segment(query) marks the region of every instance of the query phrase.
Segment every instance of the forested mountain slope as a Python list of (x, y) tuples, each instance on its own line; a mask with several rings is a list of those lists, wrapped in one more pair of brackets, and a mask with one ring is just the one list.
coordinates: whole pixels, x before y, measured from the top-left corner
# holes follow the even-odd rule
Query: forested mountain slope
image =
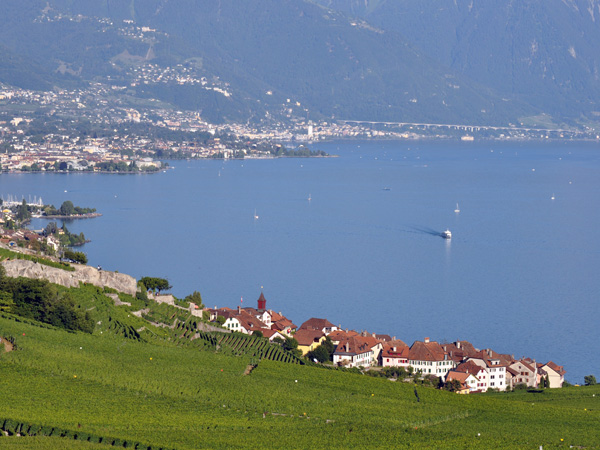
[(600, 2), (596, 0), (527, 0), (523, 1), (493, 0), (315, 0), (321, 4), (361, 18), (387, 31), (398, 32), (435, 61), (484, 85), (492, 87), (506, 97), (522, 99), (542, 111), (558, 117), (578, 118), (581, 114), (592, 115), (599, 110), (600, 80)]
[[(34, 62), (46, 70), (48, 77), (39, 86), (109, 79), (113, 82), (126, 82), (123, 65), (150, 63), (165, 66), (192, 61), (201, 67), (207, 77), (217, 76), (227, 84), (233, 95), (226, 99), (202, 96), (185, 86), (146, 86), (136, 88), (136, 94), (145, 97), (153, 96), (187, 109), (227, 109), (227, 118), (237, 120), (263, 114), (280, 107), (290, 99), (295, 116), (328, 117), (351, 119), (432, 122), (453, 122), (486, 124), (507, 123), (519, 116), (536, 113), (536, 109), (519, 101), (504, 99), (491, 88), (478, 83), (435, 61), (413, 45), (410, 40), (394, 31), (385, 31), (308, 1), (298, 0), (215, 1), (113, 0), (108, 1), (26, 0), (20, 3), (0, 4), (0, 14), (11, 19), (9, 25), (0, 30), (0, 45), (26, 61)], [(123, 24), (132, 19), (137, 26), (157, 31), (137, 40), (123, 31)], [(10, 84), (23, 84), (13, 70), (0, 80)]]

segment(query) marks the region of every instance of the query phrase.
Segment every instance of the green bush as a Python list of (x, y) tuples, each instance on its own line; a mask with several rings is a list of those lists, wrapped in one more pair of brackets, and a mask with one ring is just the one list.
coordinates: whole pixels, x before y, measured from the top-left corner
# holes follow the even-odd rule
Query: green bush
[(82, 252), (78, 252), (70, 250), (68, 250), (68, 249), (64, 251), (63, 256), (64, 258), (72, 261), (79, 264), (87, 264), (88, 260), (86, 255)]

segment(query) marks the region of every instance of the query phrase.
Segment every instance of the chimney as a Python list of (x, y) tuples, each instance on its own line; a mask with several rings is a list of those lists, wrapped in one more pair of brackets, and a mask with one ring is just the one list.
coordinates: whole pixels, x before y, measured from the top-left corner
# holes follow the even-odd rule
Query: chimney
[(396, 336), (393, 336), (392, 340), (395, 341), (396, 340)]
[(349, 343), (347, 342), (346, 341), (345, 348), (346, 353), (349, 353)]
[(456, 346), (459, 350), (461, 348), (461, 344), (460, 341), (458, 341), (456, 342)]
[(238, 314), (242, 313), (241, 312), (241, 307), (239, 304), (237, 307)]
[(374, 333), (372, 333), (372, 337), (375, 338), (376, 336), (376, 334)]
[(429, 337), (425, 337), (424, 341), (425, 343), (429, 343), (430, 342), (430, 338)]
[(487, 351), (489, 357), (492, 357), (492, 351), (493, 350), (489, 349)]

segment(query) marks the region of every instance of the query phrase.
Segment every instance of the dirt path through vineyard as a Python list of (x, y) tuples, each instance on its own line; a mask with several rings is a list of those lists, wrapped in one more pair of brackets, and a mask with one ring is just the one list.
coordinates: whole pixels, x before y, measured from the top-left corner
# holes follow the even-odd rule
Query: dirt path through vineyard
[(1, 344), (3, 344), (5, 348), (5, 352), (9, 352), (13, 350), (13, 346), (12, 343), (8, 342), (5, 338), (1, 337), (0, 336)]

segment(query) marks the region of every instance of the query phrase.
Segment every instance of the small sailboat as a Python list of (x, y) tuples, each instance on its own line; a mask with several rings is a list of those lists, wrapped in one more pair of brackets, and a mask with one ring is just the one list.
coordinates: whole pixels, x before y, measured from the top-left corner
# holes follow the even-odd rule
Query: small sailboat
[(455, 213), (459, 213), (460, 211), (458, 202), (456, 205), (456, 209), (454, 211)]
[(551, 197), (551, 200), (555, 200), (555, 197), (554, 192)]
[(312, 200), (312, 197), (310, 193), (309, 194), (309, 195), (307, 199), (309, 202)]
[(259, 219), (259, 216), (258, 216), (255, 208), (254, 215), (254, 219), (257, 220)]

